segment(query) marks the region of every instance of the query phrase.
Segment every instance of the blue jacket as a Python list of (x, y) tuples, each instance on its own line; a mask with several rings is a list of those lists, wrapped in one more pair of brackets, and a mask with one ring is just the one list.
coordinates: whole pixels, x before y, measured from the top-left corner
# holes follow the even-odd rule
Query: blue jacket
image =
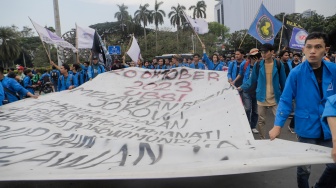
[(4, 98), (5, 100), (5, 95), (4, 90), (2, 84), (0, 84), (0, 106), (2, 106), (3, 102)]
[(208, 68), (208, 70), (210, 70), (223, 71), (223, 64), (219, 62), (217, 62), (216, 66), (208, 57), (206, 53), (203, 54), (203, 59), (204, 59)]
[(95, 77), (94, 74), (95, 76), (94, 71), (94, 67), (97, 67), (98, 74), (97, 75), (105, 72), (105, 67), (104, 69), (103, 65), (99, 64), (95, 65), (92, 65), (88, 67), (88, 78), (91, 79), (92, 77), (92, 79)]
[(150, 65), (146, 67), (144, 64), (142, 67), (142, 68), (147, 69), (153, 69), (153, 67), (154, 66)]
[[(249, 80), (250, 76), (250, 71), (251, 67), (249, 62), (248, 61), (244, 61), (246, 62), (241, 63), (240, 67), (240, 71), (239, 74), (243, 79), (243, 84), (247, 82)], [(247, 64), (248, 62), (248, 65), (246, 65), (246, 70), (244, 70), (245, 64)]]
[[(232, 81), (235, 80), (238, 74), (237, 73), (237, 65), (238, 65), (236, 60), (234, 61), (229, 64), (227, 77), (228, 77), (229, 80), (231, 77)], [(242, 61), (240, 65), (240, 70), (241, 68), (241, 66), (245, 63), (245, 59), (244, 61)]]
[(4, 88), (5, 94), (6, 95), (9, 102), (9, 103), (14, 102), (20, 100), (16, 97), (17, 96), (12, 94), (17, 93), (21, 96), (26, 96), (29, 91), (27, 90), (22, 86), (14, 79), (12, 78), (4, 77), (4, 78), (1, 82), (3, 87), (8, 89), (8, 90), (12, 92), (6, 92)]
[[(204, 70), (205, 69), (205, 65), (203, 63), (199, 62), (198, 63), (198, 69), (200, 69)], [(194, 62), (190, 64), (189, 67), (190, 68), (196, 69), (195, 63)]]
[(158, 65), (154, 68), (157, 69), (167, 69), (166, 65), (162, 65), (160, 68), (160, 65)]
[(81, 77), (82, 77), (81, 79), (82, 83), (81, 81), (80, 85), (88, 81), (89, 80), (88, 75), (88, 67), (83, 66), (85, 65), (80, 64), (81, 70), (82, 68), (81, 73)]
[(28, 76), (26, 76), (23, 80), (23, 84), (24, 88), (26, 88), (30, 93), (34, 94), (35, 92), (34, 88), (30, 87), (32, 86), (32, 81), (30, 77)]
[(72, 74), (77, 80), (77, 86), (75, 87), (77, 87), (84, 83), (84, 75), (83, 77), (81, 70), (80, 72), (72, 73)]
[[(257, 100), (261, 102), (265, 102), (266, 98), (266, 75), (264, 63), (263, 59), (259, 64), (259, 74), (256, 73), (256, 68), (258, 65), (256, 64), (253, 66), (252, 75), (250, 79), (241, 86), (241, 88), (245, 91), (249, 89), (255, 82), (257, 82), (256, 95)], [(276, 103), (279, 104), (280, 97), (283, 89), (285, 86), (286, 80), (286, 76), (284, 66), (281, 62), (281, 66), (280, 75), (278, 75), (278, 72), (276, 60), (274, 60), (273, 73), (272, 71), (273, 78), (272, 76), (273, 87), (275, 98)]]
[(49, 81), (51, 81), (51, 77), (49, 73), (43, 73), (40, 78), (40, 81), (44, 82), (45, 77), (49, 77)]
[(321, 128), (323, 129), (324, 139), (330, 139), (331, 137), (330, 129), (326, 123), (322, 121), (322, 116), (327, 98), (332, 95), (336, 94), (336, 64), (323, 60), (322, 64), (323, 66), (322, 84), (323, 94), (323, 99), (320, 95), (320, 90), (313, 70), (308, 61), (306, 61), (296, 67), (292, 70), (287, 79), (285, 87), (279, 103), (275, 120), (275, 124), (282, 127), (292, 110), (292, 99), (295, 99), (296, 106), (295, 113), (295, 131), (300, 137), (309, 138), (320, 138), (322, 133)]
[(58, 91), (68, 90), (69, 87), (73, 85), (76, 87), (78, 86), (78, 79), (74, 76), (72, 75), (74, 74), (68, 74), (68, 76), (66, 80), (65, 80), (63, 75), (62, 74), (58, 80)]
[(328, 97), (326, 102), (324, 111), (322, 117), (325, 122), (326, 123), (327, 123), (327, 119), (325, 118), (330, 117), (336, 117), (336, 95), (331, 95), (333, 96)]

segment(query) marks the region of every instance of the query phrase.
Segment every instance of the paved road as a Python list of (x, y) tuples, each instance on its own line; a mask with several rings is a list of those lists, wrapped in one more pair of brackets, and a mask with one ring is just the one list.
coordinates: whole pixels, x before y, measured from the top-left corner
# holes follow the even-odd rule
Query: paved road
[[(65, 188), (98, 188), (102, 187), (125, 188), (137, 187), (138, 188), (170, 188), (174, 187), (211, 188), (244, 188), (248, 187), (253, 188), (289, 188), (296, 187), (296, 167), (285, 169), (280, 170), (245, 174), (220, 176), (189, 178), (167, 179), (141, 180), (117, 180), (95, 181), (41, 181), (7, 182), (0, 182), (0, 188), (14, 188), (18, 187), (33, 188), (54, 188), (58, 187)], [(324, 165), (313, 165), (312, 173), (310, 179), (310, 183), (313, 184), (320, 176), (324, 169)], [(288, 130), (286, 125), (282, 131), (281, 139), (296, 141), (296, 138), (295, 134), (291, 134)], [(267, 133), (273, 125), (273, 120), (269, 111), (267, 114), (268, 119), (267, 124)], [(259, 135), (254, 135), (257, 140)]]

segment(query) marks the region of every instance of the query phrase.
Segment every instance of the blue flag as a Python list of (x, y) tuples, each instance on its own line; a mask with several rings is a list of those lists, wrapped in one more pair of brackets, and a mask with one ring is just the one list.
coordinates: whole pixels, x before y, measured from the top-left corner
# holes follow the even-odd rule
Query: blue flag
[(267, 43), (273, 44), (274, 43), (274, 39), (281, 28), (282, 27), (282, 23), (270, 14), (263, 4), (261, 4), (261, 6), (255, 20), (253, 22), (250, 27), (248, 31), (248, 33), (262, 43), (262, 44)]
[(294, 27), (292, 31), (292, 35), (289, 43), (289, 47), (293, 49), (296, 49), (301, 50), (304, 46), (305, 40), (308, 35), (308, 34), (305, 30), (300, 28)]

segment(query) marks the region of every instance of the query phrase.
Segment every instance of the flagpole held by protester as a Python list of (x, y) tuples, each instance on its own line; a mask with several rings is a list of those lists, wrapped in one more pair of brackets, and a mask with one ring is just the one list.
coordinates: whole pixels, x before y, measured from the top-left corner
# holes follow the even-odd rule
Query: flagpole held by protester
[[(46, 53), (48, 57), (49, 62), (51, 62), (51, 59), (50, 54), (49, 54), (47, 49), (45, 45), (39, 32), (37, 32), (42, 43)], [(35, 25), (30, 17), (28, 17), (33, 25), (35, 29), (36, 31), (37, 29), (35, 26)]]
[(195, 30), (193, 26), (193, 23), (192, 25), (188, 17), (184, 11), (183, 9), (182, 11), (184, 16), (186, 20), (187, 20), (193, 31), (199, 40), (202, 45), (203, 43), (198, 34)]
[(284, 26), (284, 22), (286, 14), (284, 14), (283, 17), (282, 23), (282, 27), (280, 37), (279, 47), (278, 48), (278, 52), (280, 52), (281, 45), (282, 41), (283, 32)]

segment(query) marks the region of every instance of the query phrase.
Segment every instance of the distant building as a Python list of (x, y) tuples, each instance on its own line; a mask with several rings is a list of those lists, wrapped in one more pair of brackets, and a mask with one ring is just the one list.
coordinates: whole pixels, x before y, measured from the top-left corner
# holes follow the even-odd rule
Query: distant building
[(305, 11), (301, 14), (302, 18), (308, 18), (312, 16), (312, 15), (316, 13), (316, 11), (314, 10), (309, 9)]
[(215, 14), (215, 21), (224, 25), (230, 28), (230, 33), (240, 30), (244, 29), (248, 29), (253, 21), (258, 11), (262, 1), (269, 12), (273, 15), (275, 15), (283, 12), (287, 14), (295, 13), (295, 0), (236, 0), (216, 0), (219, 2), (215, 6), (214, 10)]

